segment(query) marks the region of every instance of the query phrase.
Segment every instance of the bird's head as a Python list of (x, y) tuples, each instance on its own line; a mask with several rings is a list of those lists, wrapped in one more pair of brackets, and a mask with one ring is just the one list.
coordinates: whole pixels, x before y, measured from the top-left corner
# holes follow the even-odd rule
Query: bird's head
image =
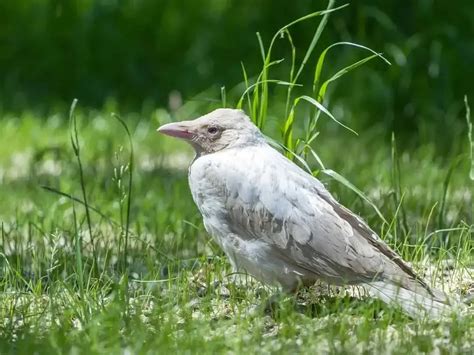
[(185, 140), (193, 146), (198, 155), (208, 154), (232, 147), (259, 144), (265, 141), (263, 136), (259, 130), (242, 110), (228, 109), (218, 109), (194, 120), (171, 123), (160, 126), (157, 131), (163, 134)]

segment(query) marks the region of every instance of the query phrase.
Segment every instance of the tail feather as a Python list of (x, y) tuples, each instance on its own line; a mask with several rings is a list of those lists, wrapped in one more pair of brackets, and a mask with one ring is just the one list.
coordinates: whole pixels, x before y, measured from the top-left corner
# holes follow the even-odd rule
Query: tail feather
[(447, 299), (441, 291), (435, 290), (434, 295), (427, 294), (426, 290), (415, 290), (395, 284), (383, 281), (378, 281), (367, 284), (368, 292), (374, 297), (376, 297), (389, 304), (394, 303), (398, 305), (407, 313), (416, 317), (420, 317), (427, 316), (431, 318), (438, 318), (445, 314), (450, 314), (453, 310)]

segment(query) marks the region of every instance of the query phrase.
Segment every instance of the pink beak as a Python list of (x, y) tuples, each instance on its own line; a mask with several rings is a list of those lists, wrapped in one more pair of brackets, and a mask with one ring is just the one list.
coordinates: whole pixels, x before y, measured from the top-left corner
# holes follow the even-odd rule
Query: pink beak
[(169, 136), (183, 139), (187, 140), (191, 140), (195, 135), (190, 126), (189, 121), (181, 121), (183, 122), (170, 123), (163, 125), (157, 129), (158, 132)]

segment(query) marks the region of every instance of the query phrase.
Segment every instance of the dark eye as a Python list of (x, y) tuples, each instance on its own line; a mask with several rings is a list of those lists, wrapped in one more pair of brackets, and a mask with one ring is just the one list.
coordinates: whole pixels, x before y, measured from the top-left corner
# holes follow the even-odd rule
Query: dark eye
[(215, 126), (211, 126), (207, 128), (208, 133), (209, 133), (213, 135), (217, 133), (218, 132), (218, 128)]

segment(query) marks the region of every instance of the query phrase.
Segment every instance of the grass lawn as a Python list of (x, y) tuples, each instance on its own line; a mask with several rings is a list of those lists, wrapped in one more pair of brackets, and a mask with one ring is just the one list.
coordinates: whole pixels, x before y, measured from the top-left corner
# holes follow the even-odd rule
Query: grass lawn
[[(296, 298), (282, 297), (273, 313), (263, 312), (262, 305), (275, 291), (244, 275), (232, 275), (227, 260), (206, 233), (187, 186), (187, 165), (194, 155), (186, 144), (155, 134), (156, 127), (171, 119), (164, 110), (138, 120), (134, 114), (122, 116), (131, 132), (134, 149), (132, 192), (128, 215), (130, 165), (128, 140), (124, 127), (105, 110), (101, 111), (79, 110), (77, 116), (81, 169), (72, 148), (66, 111), (45, 118), (29, 112), (18, 115), (5, 115), (2, 119), (3, 141), (0, 145), (0, 274), (0, 353), (217, 353), (290, 353), (468, 353), (474, 350), (474, 318), (472, 305), (465, 313), (437, 320), (413, 319), (396, 308), (366, 297), (360, 289), (335, 288), (320, 284), (301, 292)], [(452, 151), (439, 156), (436, 142), (403, 148), (401, 143), (392, 143), (388, 134), (375, 127), (356, 136), (327, 124), (314, 146), (325, 165), (346, 177), (380, 209), (387, 222), (383, 222), (372, 207), (346, 186), (319, 173), (320, 177), (339, 200), (365, 218), (376, 231), (435, 286), (462, 297), (474, 293), (474, 245), (472, 236), (473, 182), (469, 178), (469, 161), (467, 133), (452, 144)], [(192, 118), (207, 111), (181, 113)], [(269, 115), (269, 127), (278, 126), (275, 118)], [(83, 191), (90, 206), (86, 214)], [(278, 138), (277, 130), (268, 133)]]

